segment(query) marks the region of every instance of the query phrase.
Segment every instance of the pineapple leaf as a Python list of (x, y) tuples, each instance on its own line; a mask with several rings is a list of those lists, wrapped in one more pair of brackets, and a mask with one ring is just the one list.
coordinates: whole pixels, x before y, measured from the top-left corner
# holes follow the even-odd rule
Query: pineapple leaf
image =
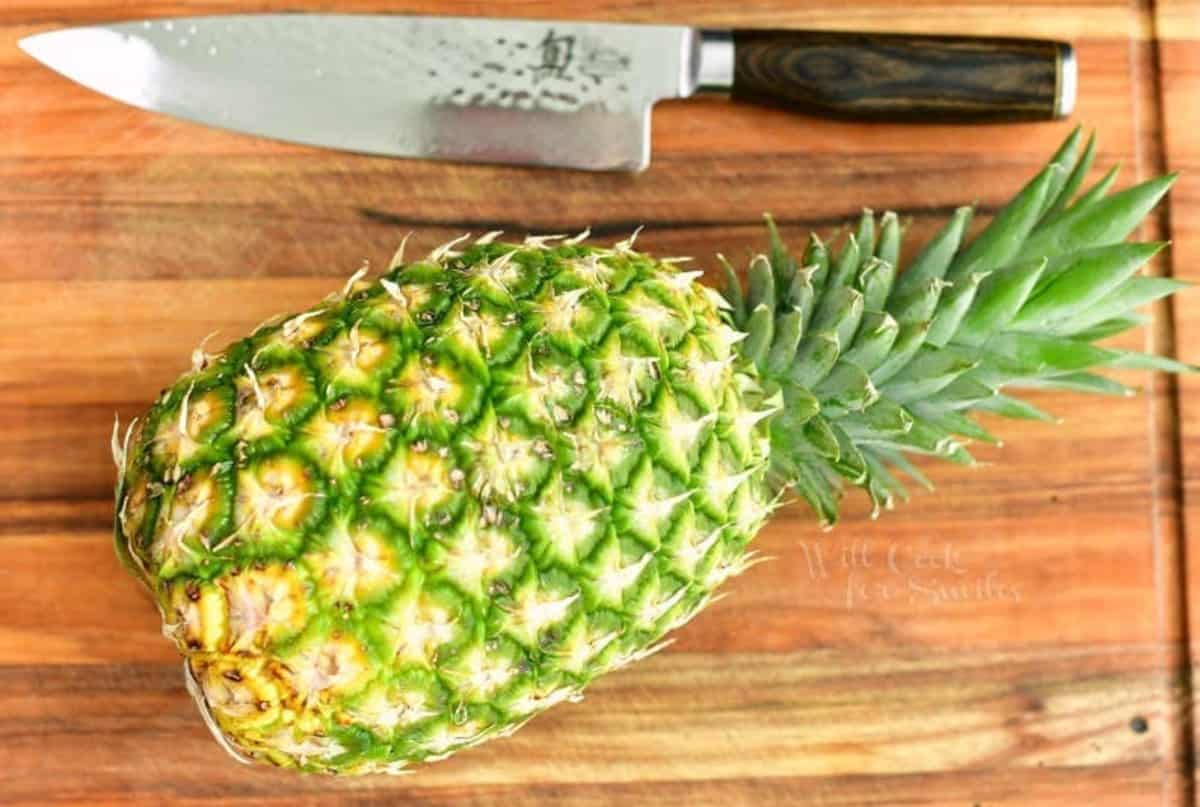
[[(755, 361), (768, 386), (778, 383), (798, 408), (795, 418), (783, 415), (773, 428), (773, 480), (794, 485), (826, 524), (835, 521), (842, 480), (865, 488), (877, 510), (906, 495), (891, 468), (926, 482), (904, 455), (930, 455), (960, 463), (973, 462), (962, 441), (1000, 442), (970, 416), (975, 411), (1011, 418), (1053, 421), (1053, 416), (1008, 392), (1019, 390), (1054, 390), (1126, 396), (1130, 388), (1097, 372), (1106, 368), (1188, 373), (1197, 369), (1174, 359), (1097, 346), (1096, 342), (1146, 322), (1135, 309), (1184, 288), (1180, 281), (1137, 274), (1166, 244), (1124, 242), (1175, 181), (1170, 174), (1109, 195), (1116, 178), (1115, 167), (1077, 198), (1098, 153), (1095, 136), (1074, 130), (1046, 165), (966, 244), (973, 208), (960, 207), (905, 268), (901, 268), (902, 234), (898, 216), (888, 211), (878, 218), (866, 209), (834, 258), (813, 235), (800, 262), (789, 259), (773, 220), (767, 218), (770, 260), (760, 258), (749, 270), (750, 335), (742, 344), (742, 354)], [(740, 295), (726, 294), (736, 312)]]

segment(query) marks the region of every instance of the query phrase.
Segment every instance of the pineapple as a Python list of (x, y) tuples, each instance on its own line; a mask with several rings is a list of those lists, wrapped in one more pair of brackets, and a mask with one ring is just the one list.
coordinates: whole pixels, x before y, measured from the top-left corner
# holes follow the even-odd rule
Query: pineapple
[(1172, 184), (1169, 176), (1108, 196), (1113, 173), (1074, 199), (1095, 152), (1074, 133), (1050, 162), (976, 238), (964, 244), (972, 210), (962, 207), (899, 274), (902, 233), (897, 216), (866, 213), (838, 251), (812, 236), (801, 255), (790, 254), (768, 217), (769, 252), (752, 260), (745, 288), (729, 266), (723, 294), (696, 283), (699, 273), (636, 251), (632, 238), (607, 249), (555, 236), (501, 244), (496, 233), (444, 245), (417, 262), (396, 261), (376, 282), (357, 272), (342, 290), (308, 311), (267, 324), (214, 356), (198, 349), (193, 367), (115, 442), (117, 552), (154, 595), (168, 636), (182, 652), (187, 683), (216, 738), (239, 759), (328, 773), (396, 773), (506, 734), (555, 703), (577, 700), (590, 680), (659, 650), (665, 635), (702, 611), (722, 583), (756, 563), (750, 541), (789, 490), (806, 500), (825, 527), (834, 524), (844, 483), (864, 488), (878, 511), (906, 495), (897, 471), (926, 484), (908, 454), (971, 463), (966, 441), (993, 439), (969, 414), (978, 411), (1020, 418), (1047, 417), (1008, 391), (1038, 387), (1121, 394), (1128, 389), (1094, 372), (1105, 367), (1187, 370), (1172, 360), (1092, 344), (1144, 321), (1131, 310), (1180, 288), (1175, 281), (1135, 275), (1162, 244), (1121, 243)]

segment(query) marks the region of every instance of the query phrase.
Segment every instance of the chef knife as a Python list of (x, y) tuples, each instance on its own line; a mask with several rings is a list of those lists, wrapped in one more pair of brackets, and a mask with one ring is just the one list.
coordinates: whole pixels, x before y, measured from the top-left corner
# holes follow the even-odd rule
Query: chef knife
[(548, 165), (597, 170), (642, 170), (650, 161), (650, 111), (654, 102), (709, 91), (729, 93), (733, 100), (775, 104), (810, 114), (854, 118), (917, 121), (986, 121), (1051, 119), (1069, 114), (1074, 102), (1077, 69), (1070, 45), (1044, 40), (782, 30), (704, 30), (681, 26), (386, 15), (264, 14), (162, 19), (56, 30), (24, 38), (20, 47), (46, 65), (81, 84), (125, 103), (218, 127), (288, 141), (372, 154), (479, 162)]

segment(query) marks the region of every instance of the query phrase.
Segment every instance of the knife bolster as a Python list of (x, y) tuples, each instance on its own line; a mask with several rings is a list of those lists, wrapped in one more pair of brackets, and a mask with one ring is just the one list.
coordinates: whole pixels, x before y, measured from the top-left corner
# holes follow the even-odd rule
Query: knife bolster
[(735, 73), (735, 46), (732, 30), (702, 29), (694, 40), (695, 44), (693, 55), (693, 86), (696, 91), (709, 92), (729, 92), (733, 89)]

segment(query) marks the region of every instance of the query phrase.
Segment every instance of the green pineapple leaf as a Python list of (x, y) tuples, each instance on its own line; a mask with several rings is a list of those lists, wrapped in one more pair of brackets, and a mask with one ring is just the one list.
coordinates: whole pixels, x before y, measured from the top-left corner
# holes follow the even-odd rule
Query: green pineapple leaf
[[(999, 442), (969, 416), (974, 411), (1021, 419), (1054, 420), (1052, 416), (1011, 393), (1027, 389), (1049, 389), (1126, 396), (1130, 388), (1101, 374), (1106, 368), (1188, 373), (1196, 368), (1170, 358), (1102, 347), (1094, 343), (1145, 323), (1135, 309), (1186, 287), (1173, 279), (1139, 275), (1140, 269), (1166, 246), (1160, 242), (1124, 242), (1176, 180), (1170, 174), (1110, 195), (1116, 167), (1078, 197), (1096, 156), (1096, 138), (1076, 128), (1049, 161), (973, 239), (966, 238), (974, 209), (962, 206), (904, 268), (900, 266), (901, 232), (896, 214), (874, 215), (866, 209), (834, 259), (814, 235), (800, 264), (812, 264), (812, 279), (796, 273), (794, 287), (770, 312), (776, 323), (788, 323), (789, 338), (800, 309), (805, 332), (788, 367), (790, 340), (763, 360), (756, 336), (767, 313), (759, 311), (743, 354), (755, 360), (768, 385), (775, 377), (794, 388), (789, 397), (799, 400), (798, 390), (810, 391), (821, 407), (799, 435), (773, 428), (775, 479), (793, 483), (825, 524), (836, 519), (838, 493), (819, 490), (822, 482), (840, 487), (846, 480), (867, 490), (877, 509), (904, 495), (889, 467), (913, 475), (904, 453), (934, 455), (957, 462), (971, 462), (963, 441)], [(790, 266), (774, 221), (768, 221), (773, 266)]]

